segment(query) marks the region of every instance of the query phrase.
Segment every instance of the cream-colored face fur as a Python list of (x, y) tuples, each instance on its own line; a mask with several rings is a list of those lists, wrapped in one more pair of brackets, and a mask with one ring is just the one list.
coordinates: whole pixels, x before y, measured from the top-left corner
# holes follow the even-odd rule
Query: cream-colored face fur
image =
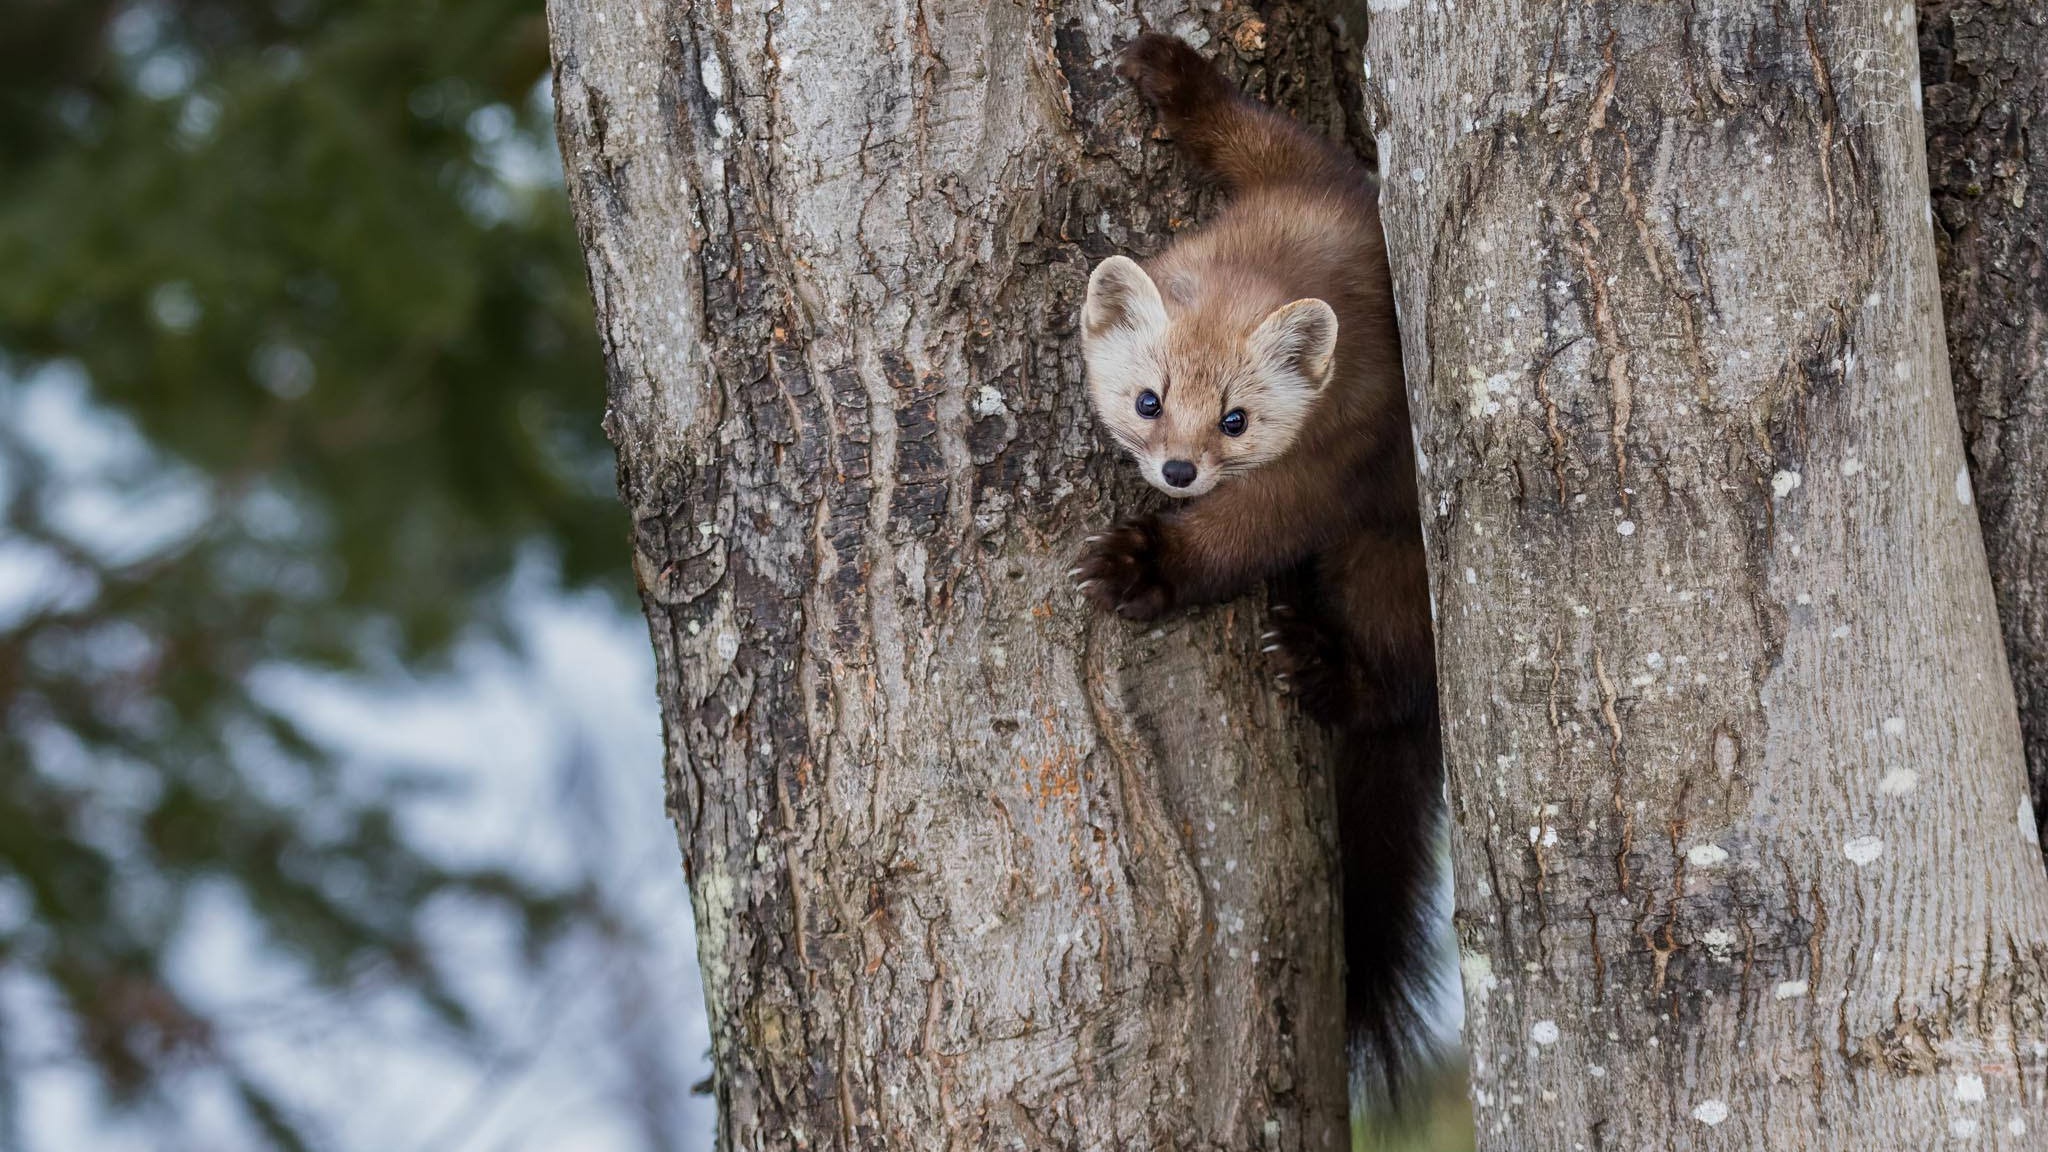
[[(1322, 300), (1297, 300), (1272, 310), (1246, 332), (1199, 331), (1194, 316), (1172, 317), (1151, 277), (1135, 261), (1116, 255), (1101, 262), (1091, 276), (1082, 317), (1083, 347), (1091, 399), (1103, 426), (1134, 456), (1147, 482), (1176, 499), (1202, 495), (1229, 478), (1278, 458), (1292, 445), (1329, 380), (1334, 362), (1337, 318)], [(1238, 409), (1244, 413), (1243, 433), (1233, 437), (1224, 430), (1225, 417)], [(1194, 466), (1193, 480), (1183, 486), (1169, 482), (1169, 462), (1185, 478), (1183, 463)], [(1156, 417), (1140, 414), (1140, 398), (1148, 391), (1159, 399)]]

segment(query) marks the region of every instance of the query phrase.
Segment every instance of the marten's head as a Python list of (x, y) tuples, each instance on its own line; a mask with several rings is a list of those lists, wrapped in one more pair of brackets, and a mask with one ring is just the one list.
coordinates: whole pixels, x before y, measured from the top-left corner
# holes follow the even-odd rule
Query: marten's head
[(1135, 261), (1118, 255), (1104, 260), (1091, 275), (1082, 316), (1083, 345), (1091, 398), (1104, 427), (1135, 457), (1147, 482), (1174, 498), (1200, 496), (1225, 480), (1278, 458), (1291, 447), (1332, 374), (1338, 323), (1334, 311), (1322, 300), (1302, 299), (1267, 309), (1243, 306), (1244, 297), (1202, 300), (1203, 285), (1167, 276), (1176, 307), (1171, 311), (1151, 277)]

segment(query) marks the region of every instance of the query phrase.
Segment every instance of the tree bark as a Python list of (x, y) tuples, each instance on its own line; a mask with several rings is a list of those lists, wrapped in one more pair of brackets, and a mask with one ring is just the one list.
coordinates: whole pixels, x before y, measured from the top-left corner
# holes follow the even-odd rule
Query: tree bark
[(1560, 6), (1493, 0), (1444, 5), (1375, 0), (1367, 92), (1387, 173), (1386, 214), (1418, 442), (1439, 643), (1468, 1041), (1481, 1146), (1492, 1149), (1817, 1147), (1920, 1150), (1966, 1136), (1979, 1148), (2035, 1148), (2048, 1132), (2048, 890), (2023, 777), (2019, 733), (1950, 390), (1931, 239), (1911, 6), (1850, 2)]
[(1341, 129), (1357, 56), (1335, 24), (1309, 5), (1195, 15), (1147, 2), (1134, 20), (1091, 5), (668, 3), (556, 0), (550, 7), (561, 140), (608, 362), (611, 435), (658, 666), (670, 797), (694, 894), (725, 1148), (1329, 1148), (1346, 1142), (1328, 783), (1314, 736), (1268, 687), (1258, 665), (1259, 610), (1233, 604), (1144, 631), (1092, 616), (1067, 587), (1080, 539), (1142, 500), (1135, 473), (1098, 435), (1083, 394), (1075, 322), (1090, 265), (1104, 255), (1151, 249), (1199, 211), (1184, 170), (1110, 68), (1113, 52), (1146, 23), (1205, 39), (1252, 88)]
[(2048, 11), (2023, 0), (1932, 0), (1921, 5), (1920, 46), (1928, 154), (1951, 367), (1982, 530), (2015, 684), (2037, 820), (2048, 817), (2048, 518), (2048, 287), (2048, 69)]

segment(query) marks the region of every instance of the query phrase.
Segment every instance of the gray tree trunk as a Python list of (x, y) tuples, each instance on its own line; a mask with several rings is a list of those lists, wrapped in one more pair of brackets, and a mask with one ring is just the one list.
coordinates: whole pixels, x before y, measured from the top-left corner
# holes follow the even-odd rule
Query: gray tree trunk
[(1928, 153), (1951, 366), (1984, 539), (2015, 684), (2037, 819), (2048, 819), (2048, 9), (2030, 0), (1932, 0), (1921, 5), (1920, 43)]
[(2039, 1148), (2048, 1132), (2048, 890), (2023, 777), (2019, 732), (1950, 389), (1929, 221), (1912, 6), (1861, 2), (1583, 5), (1375, 0), (1368, 89), (1388, 179), (1386, 212), (1425, 490), (1454, 822), (1457, 910), (1480, 1146), (1490, 1149), (1926, 1149), (1965, 1137), (1982, 1148)]
[[(1113, 252), (1149, 250), (1198, 213), (1183, 170), (1109, 64), (1140, 22), (1101, 5), (557, 1), (550, 5), (561, 141), (608, 363), (611, 434), (660, 676), (670, 795), (696, 903), (725, 1148), (1326, 1149), (1346, 1143), (1328, 789), (1313, 737), (1268, 687), (1257, 658), (1260, 609), (1234, 604), (1144, 631), (1089, 614), (1064, 576), (1083, 537), (1142, 500), (1134, 472), (1097, 434), (1083, 394), (1074, 324), (1091, 263)], [(1341, 127), (1357, 50), (1308, 5), (1200, 16), (1148, 1), (1145, 21), (1206, 39), (1253, 88)]]

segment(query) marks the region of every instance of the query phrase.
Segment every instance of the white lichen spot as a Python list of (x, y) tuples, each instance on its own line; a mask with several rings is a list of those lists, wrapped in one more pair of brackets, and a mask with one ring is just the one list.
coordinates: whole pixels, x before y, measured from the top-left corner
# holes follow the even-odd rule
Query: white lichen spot
[(1636, 529), (1635, 523), (1631, 520), (1622, 520), (1617, 526), (1617, 532), (1621, 535), (1625, 537), (1633, 535)]
[(1877, 860), (1883, 854), (1884, 846), (1882, 839), (1874, 836), (1865, 835), (1852, 838), (1843, 844), (1842, 851), (1845, 858), (1858, 867), (1863, 867)]
[(1802, 479), (1800, 473), (1787, 470), (1781, 470), (1774, 473), (1771, 483), (1774, 496), (1781, 499), (1800, 486)]
[(1589, 1077), (1596, 1079), (1600, 1079), (1605, 1077), (1607, 1071), (1603, 1065), (1597, 1064), (1589, 1064), (1586, 1070)]
[(1774, 999), (1779, 1001), (1802, 998), (1808, 994), (1809, 988), (1808, 982), (1804, 980), (1790, 980), (1779, 982), (1775, 987), (1773, 993)]
[(1919, 777), (1916, 771), (1908, 768), (1894, 768), (1886, 773), (1879, 782), (1879, 793), (1890, 796), (1901, 796), (1913, 792), (1917, 786)]
[(1694, 846), (1687, 851), (1686, 856), (1689, 863), (1698, 867), (1713, 867), (1726, 861), (1729, 857), (1729, 853), (1717, 844), (1708, 843)]
[(1460, 957), (1460, 971), (1468, 1003), (1483, 1002), (1499, 984), (1490, 960), (1487, 956), (1471, 950), (1462, 950)]
[(1847, 638), (1850, 634), (1851, 628), (1845, 624), (1839, 625), (1829, 632), (1830, 637), (1837, 640)]
[(993, 386), (984, 384), (978, 391), (971, 405), (973, 413), (979, 417), (989, 417), (1004, 414), (1008, 411), (1005, 400), (1001, 392)]
[(1539, 1045), (1547, 1046), (1556, 1043), (1560, 1036), (1560, 1029), (1554, 1020), (1542, 1020), (1537, 1022), (1532, 1026), (1530, 1034), (1532, 1040)]
[(1716, 927), (1705, 931), (1700, 936), (1700, 940), (1712, 957), (1718, 960), (1725, 960), (1736, 940), (1735, 934), (1727, 928)]
[(1955, 497), (1959, 504), (1969, 507), (1973, 502), (1973, 491), (1970, 479), (1966, 466), (1959, 466), (1956, 473), (1954, 484)]
[(1958, 1117), (1950, 1122), (1949, 1128), (1951, 1135), (1958, 1139), (1970, 1139), (1978, 1133), (1979, 1125), (1975, 1119), (1967, 1117)]
[(1986, 1098), (1986, 1085), (1979, 1075), (1965, 1073), (1957, 1076), (1954, 1091), (1954, 1097), (1959, 1102), (1967, 1104), (1982, 1103)]
[(720, 660), (730, 663), (735, 657), (740, 647), (740, 639), (737, 633), (729, 629), (721, 629), (715, 639), (715, 648)]
[(1476, 570), (1469, 566), (1464, 569), (1465, 580), (1468, 585), (1476, 585), (1477, 581)]
[(1900, 716), (1885, 717), (1882, 723), (1882, 730), (1887, 735), (1902, 735), (1905, 730), (1905, 719)]
[(2017, 1136), (2024, 1136), (2028, 1130), (2028, 1126), (2024, 1118), (2015, 1116), (2008, 1122), (2007, 1129), (2010, 1134)]
[(2039, 845), (2039, 829), (2029, 795), (2022, 795), (2018, 807), (2018, 822), (2024, 840)]
[(1719, 1125), (1728, 1118), (1730, 1112), (1726, 1103), (1716, 1098), (1701, 1102), (1692, 1109), (1691, 1114), (1695, 1120), (1710, 1127)]
[(1845, 477), (1852, 477), (1860, 473), (1864, 468), (1864, 463), (1858, 458), (1851, 456), (1844, 460), (1840, 467), (1841, 474)]

